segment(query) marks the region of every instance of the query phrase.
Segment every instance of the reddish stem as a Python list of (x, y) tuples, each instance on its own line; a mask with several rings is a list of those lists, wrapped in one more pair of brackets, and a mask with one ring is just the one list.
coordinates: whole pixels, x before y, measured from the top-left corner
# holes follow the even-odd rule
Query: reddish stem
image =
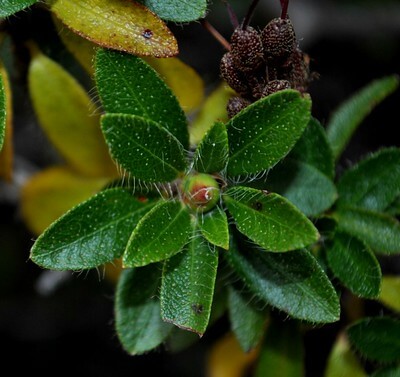
[(229, 14), (230, 20), (235, 30), (239, 25), (239, 23), (236, 15), (232, 7), (228, 1), (226, 0), (222, 0), (225, 5), (226, 5), (228, 13)]
[(253, 0), (249, 8), (245, 18), (242, 24), (242, 30), (246, 29), (250, 22), (251, 18), (253, 15), (255, 9), (259, 1), (260, 0)]
[(229, 42), (212, 26), (209, 22), (204, 19), (203, 19), (200, 21), (202, 25), (224, 48), (228, 51), (230, 51), (231, 48)]
[(280, 0), (282, 10), (281, 13), (281, 19), (285, 19), (287, 18), (287, 14), (289, 2), (289, 0)]

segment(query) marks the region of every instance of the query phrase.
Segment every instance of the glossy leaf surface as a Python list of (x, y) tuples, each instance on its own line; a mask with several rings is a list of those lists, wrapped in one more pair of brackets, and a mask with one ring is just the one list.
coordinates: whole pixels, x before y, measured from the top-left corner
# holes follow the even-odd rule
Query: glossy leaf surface
[(96, 56), (96, 78), (97, 86), (102, 103), (106, 112), (136, 115), (155, 122), (165, 128), (179, 140), (186, 149), (188, 145), (188, 135), (186, 117), (176, 98), (163, 81), (153, 69), (141, 59), (135, 56), (112, 51), (103, 50), (99, 50)]
[(288, 153), (300, 137), (309, 122), (311, 101), (300, 96), (298, 92), (291, 90), (285, 90), (266, 97), (254, 103), (231, 119), (227, 124), (228, 135), (230, 151), (229, 155), (228, 172), (229, 176), (245, 175), (251, 173), (256, 173), (272, 167)]
[(352, 344), (362, 356), (370, 360), (379, 361), (385, 363), (400, 361), (400, 321), (389, 317), (371, 317), (369, 318), (364, 318), (355, 323), (348, 328), (347, 331), (349, 338)]
[(252, 248), (240, 252), (236, 246), (232, 245), (226, 256), (239, 276), (254, 293), (271, 305), (287, 313), (292, 317), (302, 319), (310, 322), (321, 323), (334, 322), (338, 320), (340, 309), (338, 297), (331, 283), (313, 256), (304, 250), (285, 253), (268, 253), (263, 250)]
[(118, 337), (126, 351), (133, 355), (142, 354), (155, 348), (163, 342), (172, 330), (172, 326), (162, 321), (160, 313), (160, 303), (157, 296), (162, 265), (155, 264), (141, 268), (129, 269), (123, 271), (118, 283), (116, 291), (115, 310), (115, 325)]
[(194, 164), (193, 168), (199, 172), (208, 173), (216, 173), (222, 171), (225, 167), (228, 160), (228, 140), (226, 126), (220, 122), (216, 122), (207, 132), (197, 148), (193, 158)]
[(124, 267), (137, 267), (164, 260), (178, 253), (186, 243), (191, 233), (191, 224), (189, 210), (179, 202), (173, 201), (162, 201), (142, 218), (132, 234), (123, 257), (123, 263)]
[(189, 242), (180, 253), (167, 260), (164, 265), (161, 289), (161, 313), (164, 321), (172, 323), (181, 328), (203, 335), (209, 322), (218, 262), (218, 252), (208, 244), (208, 243), (202, 236), (196, 235), (197, 229), (194, 228)]
[(383, 211), (391, 204), (400, 193), (400, 149), (394, 148), (385, 148), (371, 155), (350, 169), (345, 172), (338, 182), (338, 189), (339, 195), (338, 206), (343, 205), (347, 205), (377, 211)]
[(237, 186), (227, 190), (223, 198), (228, 209), (235, 221), (237, 228), (245, 235), (268, 251), (279, 252), (287, 251), (301, 248), (309, 245), (317, 241), (319, 236), (318, 232), (309, 219), (288, 201), (279, 195), (274, 193), (268, 194), (262, 191), (251, 188)]
[(396, 89), (399, 84), (399, 78), (396, 76), (388, 76), (374, 81), (364, 87), (339, 106), (334, 112), (327, 126), (327, 135), (333, 151), (334, 156), (337, 160), (346, 147), (354, 132), (364, 119), (372, 110), (376, 106)]
[(148, 182), (166, 182), (173, 181), (185, 168), (186, 162), (182, 146), (176, 138), (169, 132), (158, 124), (154, 122), (138, 116), (121, 114), (107, 114), (102, 117), (102, 127), (103, 133), (110, 150), (111, 155), (116, 162), (136, 178)]
[(30, 6), (37, 2), (39, 0), (0, 0), (0, 18), (7, 17), (13, 15), (13, 14)]
[(201, 232), (205, 239), (212, 244), (222, 248), (228, 251), (229, 245), (229, 236), (228, 221), (227, 217), (225, 213), (221, 208), (217, 206), (214, 210), (199, 216), (198, 225)]
[(39, 237), (32, 248), (30, 257), (35, 263), (45, 268), (60, 270), (79, 270), (93, 268), (120, 257), (124, 251), (130, 235), (141, 217), (155, 204), (151, 202), (144, 203), (137, 200), (126, 191), (119, 189), (111, 189), (98, 193), (93, 197), (75, 207), (55, 222), (43, 233)]
[(178, 51), (176, 39), (171, 32), (159, 18), (147, 8), (142, 5), (132, 1), (127, 2), (123, 0), (82, 0), (78, 1), (66, 0), (56, 0), (52, 5), (51, 9), (62, 22), (75, 32), (103, 47), (126, 52), (137, 55), (161, 57), (168, 57), (176, 55)]
[(330, 267), (337, 278), (356, 295), (365, 298), (377, 298), (379, 295), (382, 275), (379, 263), (372, 251), (361, 242), (343, 233), (337, 233), (332, 243), (327, 249), (327, 259)]

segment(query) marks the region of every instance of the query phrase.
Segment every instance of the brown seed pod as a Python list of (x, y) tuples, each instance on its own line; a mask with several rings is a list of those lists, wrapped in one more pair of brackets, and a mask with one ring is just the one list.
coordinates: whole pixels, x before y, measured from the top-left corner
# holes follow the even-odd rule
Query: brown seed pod
[(220, 66), (220, 70), (221, 76), (228, 84), (228, 85), (238, 93), (245, 96), (249, 94), (251, 91), (248, 84), (247, 80), (244, 74), (238, 70), (234, 63), (232, 58), (232, 54), (229, 52), (225, 53), (221, 60)]
[(289, 18), (274, 18), (268, 23), (262, 31), (261, 37), (267, 59), (272, 60), (284, 60), (292, 53), (296, 46), (296, 38), (293, 26)]
[(289, 81), (285, 80), (273, 80), (269, 82), (268, 83), (265, 87), (263, 93), (264, 96), (270, 95), (270, 94), (286, 89), (290, 89), (291, 87), (291, 85)]
[(247, 100), (241, 97), (233, 97), (229, 99), (227, 106), (227, 110), (229, 118), (231, 118), (234, 116), (249, 105), (250, 105), (250, 101)]
[(310, 73), (309, 64), (309, 59), (308, 55), (304, 53), (298, 48), (296, 48), (291, 55), (288, 62), (289, 69), (285, 77), (290, 81), (292, 88), (297, 90), (301, 92), (306, 92), (310, 83), (312, 76)]
[(264, 61), (264, 51), (260, 35), (254, 28), (248, 26), (244, 29), (240, 26), (236, 28), (231, 37), (231, 52), (234, 63), (237, 68), (244, 72), (252, 71), (258, 69)]

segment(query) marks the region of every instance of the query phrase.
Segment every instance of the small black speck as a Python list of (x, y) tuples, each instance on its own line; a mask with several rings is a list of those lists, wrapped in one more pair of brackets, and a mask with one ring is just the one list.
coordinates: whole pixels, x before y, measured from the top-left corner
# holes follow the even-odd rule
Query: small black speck
[(263, 207), (263, 205), (260, 201), (257, 201), (253, 202), (251, 206), (252, 206), (252, 208), (258, 211), (261, 211)]
[(194, 303), (194, 304), (191, 305), (192, 310), (196, 313), (194, 314), (198, 314), (198, 315), (202, 314), (202, 313), (204, 309), (203, 305)]
[(147, 39), (149, 39), (153, 36), (153, 32), (149, 29), (145, 29), (142, 34), (143, 37)]

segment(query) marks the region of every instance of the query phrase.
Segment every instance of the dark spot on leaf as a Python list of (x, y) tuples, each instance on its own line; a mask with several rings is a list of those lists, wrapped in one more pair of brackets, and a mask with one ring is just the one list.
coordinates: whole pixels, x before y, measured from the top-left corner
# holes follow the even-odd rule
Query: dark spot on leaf
[(147, 39), (150, 39), (153, 35), (153, 34), (152, 30), (148, 29), (145, 29), (142, 34), (143, 37)]
[(202, 313), (204, 309), (203, 305), (194, 303), (194, 304), (191, 305), (192, 310), (196, 313), (194, 314), (198, 314), (198, 315), (202, 314)]
[(251, 207), (257, 211), (261, 211), (263, 207), (263, 205), (260, 201), (256, 201), (254, 202), (253, 202), (251, 206), (253, 206)]

